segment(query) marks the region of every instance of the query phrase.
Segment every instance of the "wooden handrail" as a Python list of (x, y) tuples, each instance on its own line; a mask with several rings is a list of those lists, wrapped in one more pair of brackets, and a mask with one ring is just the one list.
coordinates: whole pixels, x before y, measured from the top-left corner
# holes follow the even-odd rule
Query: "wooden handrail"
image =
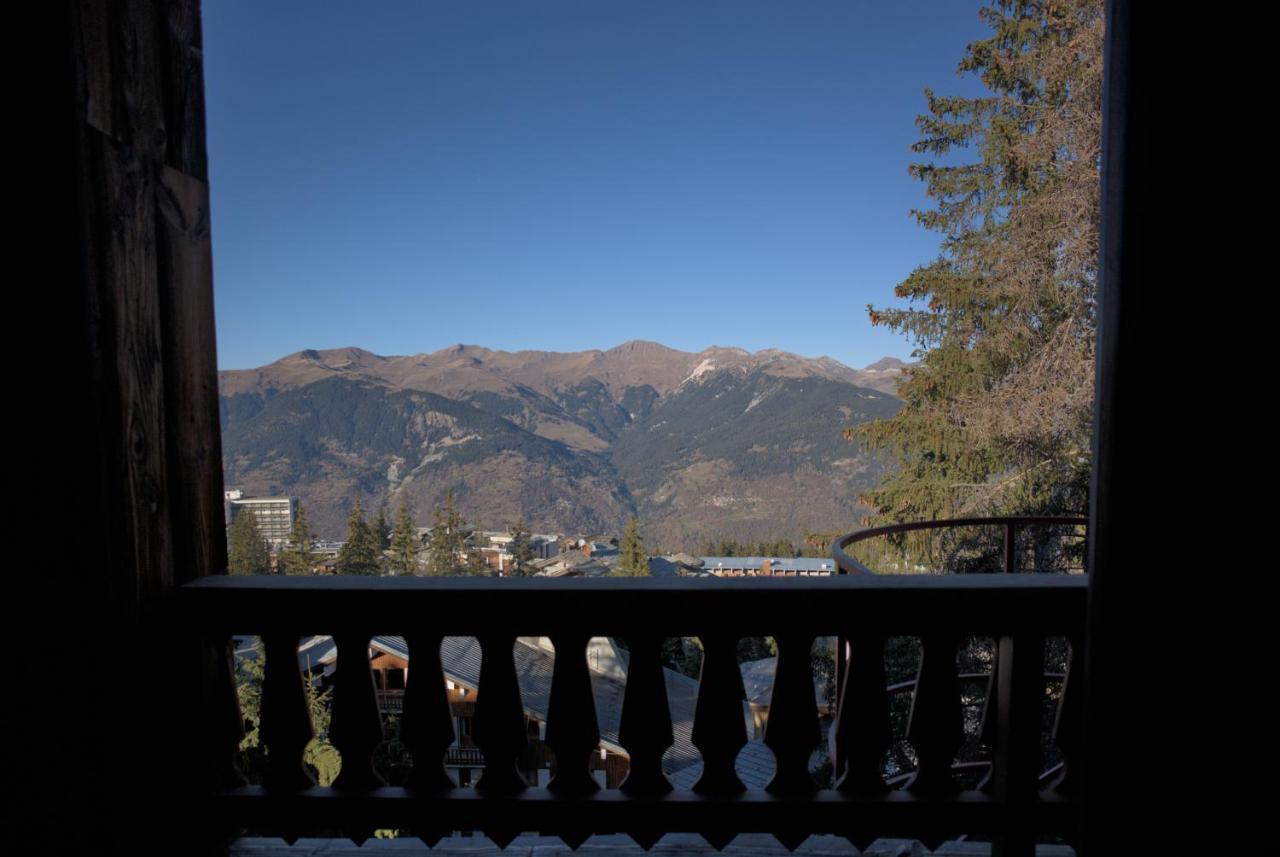
[(218, 575), (185, 584), (173, 594), (173, 606), (192, 630), (208, 633), (261, 634), (268, 632), (335, 635), (372, 626), (373, 634), (399, 634), (426, 626), (440, 635), (479, 637), (487, 633), (533, 636), (584, 632), (590, 636), (639, 636), (686, 637), (721, 631), (739, 636), (776, 636), (787, 633), (834, 636), (855, 625), (866, 632), (900, 636), (939, 631), (987, 635), (1030, 631), (1049, 636), (1064, 635), (1082, 624), (1087, 581), (1079, 575), (939, 575), (835, 576), (808, 578), (674, 578), (652, 579), (598, 578), (366, 578), (354, 576), (299, 577)]

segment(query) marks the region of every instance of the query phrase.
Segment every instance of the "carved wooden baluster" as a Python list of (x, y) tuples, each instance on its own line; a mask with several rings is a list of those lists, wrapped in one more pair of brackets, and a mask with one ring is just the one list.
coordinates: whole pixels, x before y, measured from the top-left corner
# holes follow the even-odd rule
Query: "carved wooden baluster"
[(599, 787), (588, 768), (591, 755), (597, 751), (600, 737), (585, 650), (590, 638), (585, 635), (558, 635), (552, 637), (555, 653), (554, 669), (551, 688), (545, 742), (555, 754), (556, 771), (548, 786), (549, 790), (570, 795), (595, 792)]
[[(562, 634), (551, 637), (555, 650), (554, 668), (549, 700), (545, 742), (555, 754), (554, 774), (547, 789), (560, 794), (583, 795), (597, 791), (600, 787), (589, 771), (590, 756), (598, 749), (600, 737), (586, 657), (587, 635)], [(570, 848), (576, 850), (591, 836), (590, 827), (562, 827), (555, 832)]]
[[(412, 791), (441, 793), (457, 786), (448, 774), (443, 759), (456, 737), (441, 660), (442, 635), (410, 634), (405, 637), (409, 652), (412, 669), (407, 676), (401, 725), (401, 741), (410, 752), (414, 764), (405, 786)], [(447, 821), (437, 827), (426, 824), (416, 824), (411, 828), (413, 835), (421, 839), (429, 847), (433, 847), (452, 830)]]
[(514, 660), (515, 634), (492, 634), (479, 637), (482, 653), (479, 684), (475, 712), (474, 739), (485, 759), (485, 769), (476, 785), (477, 790), (496, 792), (515, 792), (525, 789), (527, 784), (518, 769), (518, 759), (527, 742), (525, 720)]
[(1058, 793), (1074, 796), (1079, 794), (1080, 784), (1080, 763), (1083, 747), (1083, 718), (1082, 693), (1084, 685), (1083, 666), (1083, 638), (1077, 634), (1069, 637), (1068, 665), (1056, 714), (1053, 731), (1054, 741), (1063, 754), (1063, 770), (1055, 779), (1051, 787)]
[(885, 639), (872, 635), (849, 636), (849, 656), (834, 729), (837, 743), (845, 760), (845, 770), (838, 772), (837, 788), (841, 791), (859, 794), (875, 794), (887, 790), (883, 775), (884, 758), (893, 741), (889, 698), (887, 693), (884, 660)]
[(629, 772), (619, 788), (623, 791), (635, 795), (663, 794), (672, 790), (672, 786), (662, 770), (662, 757), (674, 740), (664, 673), (661, 659), (662, 639), (656, 636), (628, 637), (627, 642), (630, 649), (619, 731), (619, 741), (630, 756)]
[(413, 767), (407, 783), (409, 789), (424, 791), (442, 791), (456, 787), (445, 768), (444, 759), (448, 749), (456, 738), (453, 718), (444, 678), (441, 659), (442, 635), (406, 635), (412, 669), (406, 683), (400, 738), (413, 757)]
[[(173, 662), (198, 666), (196, 670), (185, 669), (180, 678), (184, 701), (183, 710), (190, 712), (191, 720), (179, 723), (190, 740), (182, 750), (192, 755), (195, 764), (183, 773), (182, 780), (171, 785), (207, 794), (244, 786), (247, 782), (240, 768), (238, 748), (244, 736), (244, 722), (236, 683), (232, 640), (226, 636), (203, 636), (187, 637), (182, 629), (171, 623), (165, 623), (165, 631), (178, 642)], [(211, 851), (236, 839), (241, 832), (230, 819), (209, 819), (202, 822), (200, 835)]]
[(958, 637), (948, 634), (934, 634), (921, 637), (921, 659), (911, 706), (906, 737), (916, 751), (919, 768), (906, 789), (924, 795), (943, 795), (959, 790), (950, 769), (964, 739), (963, 714), (956, 660)]
[(1008, 809), (1006, 827), (993, 841), (993, 857), (1034, 854), (1036, 834), (1032, 809), (1039, 793), (1041, 709), (1044, 692), (1044, 638), (1024, 634), (1017, 637), (1003, 636), (999, 638), (998, 725), (996, 751), (993, 761), (993, 795)]
[[(655, 636), (628, 637), (626, 643), (630, 648), (619, 730), (619, 741), (630, 756), (629, 772), (619, 788), (629, 795), (648, 795), (665, 794), (674, 788), (661, 769), (664, 752), (674, 743), (674, 737), (662, 659), (662, 638)], [(662, 829), (634, 827), (624, 831), (645, 850), (649, 850), (666, 832)]]
[(298, 636), (293, 634), (268, 634), (263, 637), (266, 658), (261, 701), (260, 736), (268, 751), (264, 786), (270, 790), (294, 791), (314, 786), (315, 782), (303, 762), (303, 753), (313, 734), (306, 692), (298, 659)]
[(818, 790), (817, 786), (809, 772), (809, 760), (821, 739), (821, 732), (816, 703), (811, 651), (815, 638), (805, 635), (784, 635), (776, 638), (778, 657), (763, 742), (775, 753), (777, 771), (766, 787), (768, 791), (781, 794), (802, 794)]
[(747, 742), (743, 708), (745, 693), (736, 657), (737, 638), (718, 634), (700, 637), (704, 647), (691, 741), (703, 756), (703, 773), (693, 787), (694, 791), (705, 794), (732, 794), (744, 791), (745, 787), (736, 774), (735, 766), (736, 758)]
[[(716, 795), (736, 794), (747, 790), (735, 771), (736, 758), (748, 740), (743, 711), (745, 692), (736, 656), (737, 637), (714, 634), (700, 637), (704, 649), (691, 739), (703, 757), (703, 773), (692, 788), (701, 794)], [(697, 832), (717, 850), (722, 850), (737, 836), (738, 828), (722, 822), (702, 826)]]
[(244, 722), (235, 682), (234, 651), (232, 641), (226, 637), (202, 639), (196, 643), (201, 664), (200, 693), (201, 702), (199, 734), (210, 737), (197, 743), (204, 753), (204, 784), (207, 789), (214, 790), (245, 785), (246, 780), (238, 765), (238, 750), (244, 736)]
[(333, 785), (337, 789), (357, 791), (369, 790), (386, 783), (373, 768), (372, 755), (384, 736), (370, 661), (369, 646), (370, 635), (361, 632), (336, 635), (337, 656), (330, 736), (342, 759), (341, 770)]
[[(811, 653), (815, 638), (807, 635), (783, 635), (775, 638), (778, 651), (777, 666), (770, 698), (768, 717), (765, 728), (764, 742), (773, 752), (776, 762), (775, 774), (765, 787), (768, 792), (784, 795), (802, 795), (816, 791), (818, 787), (808, 771), (810, 757), (821, 738), (821, 734), (816, 704)], [(812, 832), (799, 826), (784, 826), (770, 831), (787, 850), (795, 850)]]

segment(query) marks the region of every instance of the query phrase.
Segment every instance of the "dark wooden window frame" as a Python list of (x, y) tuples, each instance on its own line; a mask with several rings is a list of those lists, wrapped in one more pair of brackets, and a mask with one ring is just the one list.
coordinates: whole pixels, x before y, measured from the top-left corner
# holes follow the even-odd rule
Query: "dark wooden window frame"
[[(222, 572), (225, 562), (200, 14), (199, 0), (85, 0), (58, 7), (53, 16), (57, 42), (44, 67), (61, 92), (54, 122), (74, 168), (51, 171), (56, 247), (48, 261), (69, 288), (32, 297), (62, 323), (55, 369), (63, 383), (45, 416), (76, 431), (78, 443), (69, 450), (48, 436), (34, 441), (33, 490), (84, 523), (73, 542), (51, 524), (41, 524), (45, 548), (33, 555), (33, 568), (58, 582), (49, 592), (66, 631), (54, 646), (83, 664), (83, 653), (107, 644), (126, 652), (158, 651), (157, 675), (199, 676), (175, 688), (120, 671), (118, 658), (91, 659), (76, 685), (58, 689), (30, 719), (74, 738), (22, 771), (36, 793), (60, 795), (58, 805), (41, 809), (52, 820), (71, 810), (77, 823), (60, 831), (66, 850), (146, 850), (145, 840), (190, 841), (193, 801), (204, 790), (207, 767), (190, 762), (212, 752), (186, 724), (136, 716), (137, 709), (159, 711), (185, 697), (188, 708), (225, 718), (212, 676), (222, 669), (219, 653), (187, 646), (168, 606), (178, 586)], [(1090, 509), (1083, 849), (1106, 853), (1108, 811), (1125, 797), (1121, 752), (1137, 728), (1141, 700), (1129, 679), (1136, 660), (1126, 638), (1126, 613), (1141, 596), (1121, 568), (1139, 558), (1121, 525), (1143, 499), (1144, 438), (1154, 418), (1137, 410), (1144, 291), (1142, 204), (1145, 188), (1147, 70), (1142, 37), (1147, 22), (1130, 0), (1110, 0), (1107, 15), (1102, 247), (1093, 489)], [(86, 697), (99, 703), (94, 717), (81, 716)], [(47, 545), (58, 547), (60, 566), (49, 566)]]

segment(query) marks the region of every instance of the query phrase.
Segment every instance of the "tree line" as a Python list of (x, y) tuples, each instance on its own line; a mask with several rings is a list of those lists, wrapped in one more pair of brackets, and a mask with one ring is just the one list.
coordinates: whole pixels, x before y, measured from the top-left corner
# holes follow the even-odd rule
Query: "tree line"
[[(408, 505), (401, 504), (394, 525), (388, 522), (385, 507), (380, 508), (375, 519), (369, 522), (357, 499), (348, 516), (346, 539), (336, 556), (335, 573), (359, 575), (457, 575), (486, 573), (489, 569), (481, 550), (471, 542), (475, 532), (458, 509), (451, 489), (433, 511), (432, 526), (425, 537), (420, 537)], [(234, 518), (228, 536), (230, 573), (237, 574), (268, 574), (307, 575), (320, 571), (322, 556), (315, 548), (315, 541), (304, 507), (299, 503), (288, 542), (278, 550), (274, 567), (271, 561), (271, 546), (261, 533), (255, 515), (243, 511)], [(807, 533), (800, 544), (784, 538), (749, 542), (727, 539), (706, 541), (704, 555), (727, 556), (829, 557), (832, 534)], [(638, 517), (630, 516), (621, 542), (613, 576), (638, 577), (649, 576), (648, 553), (640, 537)], [(531, 575), (534, 557), (531, 534), (522, 514), (512, 528), (511, 565), (504, 571), (513, 576)]]
[[(434, 507), (432, 526), (425, 538), (420, 536), (409, 506), (401, 503), (394, 526), (388, 522), (385, 507), (380, 508), (375, 519), (369, 522), (358, 499), (348, 515), (346, 538), (335, 558), (334, 573), (369, 576), (394, 575), (454, 575), (487, 573), (490, 569), (480, 549), (471, 542), (474, 532), (457, 509), (451, 488), (442, 502)], [(287, 543), (281, 547), (272, 566), (270, 544), (262, 534), (255, 515), (247, 510), (235, 515), (228, 533), (228, 571), (233, 574), (268, 574), (307, 575), (322, 571), (322, 554), (316, 550), (313, 534), (303, 506), (299, 503)], [(532, 572), (533, 551), (531, 534), (522, 515), (513, 527), (510, 574), (522, 577)]]
[(704, 555), (733, 557), (750, 556), (793, 558), (804, 557), (830, 557), (830, 548), (831, 536), (823, 534), (807, 534), (801, 543), (796, 543), (786, 538), (779, 538), (752, 542), (729, 539), (709, 540), (704, 544)]

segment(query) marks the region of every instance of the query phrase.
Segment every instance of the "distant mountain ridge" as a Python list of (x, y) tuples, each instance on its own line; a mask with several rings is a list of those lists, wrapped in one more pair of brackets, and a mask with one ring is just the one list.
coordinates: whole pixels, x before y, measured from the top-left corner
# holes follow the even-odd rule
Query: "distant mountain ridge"
[(752, 353), (740, 348), (714, 346), (697, 353), (679, 351), (652, 341), (632, 340), (610, 349), (578, 352), (500, 351), (461, 343), (434, 352), (405, 356), (382, 356), (354, 347), (296, 352), (257, 369), (220, 371), (219, 384), (223, 396), (269, 386), (295, 386), (335, 374), (381, 381), (399, 387), (431, 391), (484, 389), (498, 378), (521, 383), (546, 394), (563, 385), (592, 378), (600, 381), (615, 395), (628, 386), (652, 386), (662, 396), (685, 381), (714, 369), (744, 371), (761, 368), (768, 374), (788, 377), (815, 375), (867, 386), (897, 377), (908, 364), (888, 356), (859, 371), (829, 357), (808, 358), (771, 348)]
[(838, 529), (855, 523), (858, 493), (877, 482), (884, 464), (842, 440), (842, 427), (893, 414), (900, 403), (889, 394), (906, 364), (889, 358), (858, 371), (828, 357), (806, 358), (780, 351), (713, 347), (693, 354), (652, 342), (634, 341), (600, 352), (507, 352), (460, 344), (428, 354), (386, 357), (357, 348), (301, 351), (261, 368), (219, 372), (226, 484), (254, 492), (300, 495), (321, 535), (340, 536), (349, 505), (358, 497), (367, 508), (408, 502), (422, 525), (445, 490), (452, 487), (468, 520), (490, 527), (508, 526), (521, 513), (535, 529), (618, 531), (629, 514), (639, 514), (646, 539), (666, 549), (698, 549), (707, 538), (799, 537), (801, 529)]

